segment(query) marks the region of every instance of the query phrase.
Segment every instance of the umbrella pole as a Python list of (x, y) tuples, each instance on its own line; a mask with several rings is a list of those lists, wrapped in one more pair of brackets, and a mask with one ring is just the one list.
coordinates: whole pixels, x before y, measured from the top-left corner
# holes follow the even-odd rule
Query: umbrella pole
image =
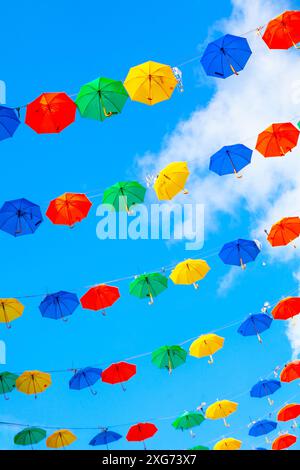
[(194, 288), (197, 290), (199, 287), (200, 286), (196, 283), (193, 283)]
[(263, 342), (261, 336), (260, 337), (259, 333), (257, 333), (257, 337), (260, 344), (264, 343)]
[(8, 319), (6, 312), (4, 303), (3, 302), (2, 307), (5, 320), (6, 326), (7, 329), (11, 329), (11, 325)]
[(223, 417), (223, 420), (225, 427), (229, 428), (230, 426), (227, 422), (225, 417), (224, 419)]
[(240, 258), (240, 264), (242, 269), (245, 270), (246, 268), (246, 266), (243, 262), (242, 258)]
[(153, 305), (154, 301), (153, 297), (150, 291), (150, 288), (149, 291), (149, 296), (150, 298), (149, 305)]
[(214, 362), (213, 356), (211, 355), (209, 356), (210, 358), (208, 361), (209, 364), (213, 364)]
[(296, 49), (300, 49), (300, 46), (297, 45), (292, 38), (290, 33), (287, 27), (285, 26), (284, 28), (288, 35), (290, 40), (291, 40), (292, 43), (294, 48)]
[(230, 62), (229, 65), (233, 73), (237, 76), (240, 75), (238, 73), (232, 65)]
[(271, 407), (274, 403), (274, 402), (269, 396), (268, 398), (268, 402)]
[(122, 382), (120, 383), (121, 385), (121, 387), (124, 392), (126, 391), (126, 388)]
[(143, 444), (144, 450), (147, 450), (146, 445), (144, 440), (143, 439)]

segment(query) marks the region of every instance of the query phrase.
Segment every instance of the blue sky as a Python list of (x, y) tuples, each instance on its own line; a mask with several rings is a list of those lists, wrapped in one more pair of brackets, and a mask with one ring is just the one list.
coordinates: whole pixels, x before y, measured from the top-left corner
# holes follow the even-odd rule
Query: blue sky
[[(36, 399), (14, 391), (9, 401), (1, 401), (1, 421), (60, 427), (111, 427), (125, 436), (129, 424), (151, 419), (160, 430), (148, 444), (150, 449), (185, 449), (198, 444), (212, 445), (225, 434), (241, 439), (245, 449), (264, 445), (264, 438), (247, 438), (249, 418), (255, 419), (274, 411), (295, 395), (294, 400), (300, 399), (298, 384), (285, 385), (274, 395), (275, 403), (271, 408), (265, 400), (251, 399), (247, 392), (259, 378), (263, 378), (291, 358), (291, 348), (282, 323), (273, 321), (272, 328), (263, 335), (263, 346), (254, 338), (243, 338), (236, 333), (237, 325), (219, 332), (225, 339), (224, 349), (217, 354), (213, 367), (203, 360), (191, 358), (171, 375), (154, 367), (149, 356), (131, 361), (137, 364), (137, 375), (129, 382), (125, 394), (120, 387), (99, 383), (96, 387), (98, 394), (93, 397), (87, 389), (80, 392), (67, 390), (71, 372), (52, 373), (53, 387)], [(18, 2), (18, 8), (2, 5), (2, 36), (9, 39), (2, 53), (1, 79), (7, 83), (7, 104), (14, 106), (26, 104), (45, 91), (64, 91), (72, 95), (85, 83), (99, 76), (124, 80), (129, 67), (150, 59), (173, 65), (179, 64), (197, 55), (198, 45), (206, 40), (214, 23), (231, 14), (231, 2), (217, 0), (217, 7), (191, 0), (187, 6), (153, 0), (150, 11), (134, 0), (128, 5), (117, 1), (113, 13), (110, 6), (91, 0), (85, 10), (70, 3), (54, 0), (50, 3), (36, 1)], [(18, 373), (28, 369), (61, 370), (99, 364), (107, 366), (112, 362), (151, 351), (165, 344), (177, 344), (187, 339), (214, 330), (259, 311), (266, 299), (272, 302), (296, 290), (298, 286), (293, 276), (299, 264), (296, 258), (282, 263), (263, 251), (255, 264), (249, 266), (228, 291), (219, 296), (217, 287), (229, 270), (216, 255), (207, 258), (212, 270), (198, 289), (170, 285), (151, 308), (145, 301), (129, 296), (127, 282), (119, 283), (121, 298), (106, 316), (78, 308), (67, 324), (41, 318), (38, 306), (43, 297), (24, 298), (25, 312), (9, 332), (2, 326), (0, 337), (7, 343), (7, 365), (0, 368)], [(207, 105), (215, 92), (211, 80), (204, 80), (199, 64), (195, 62), (183, 68), (185, 93), (175, 92), (171, 100), (151, 108), (138, 103), (128, 102), (121, 115), (102, 123), (78, 117), (76, 122), (59, 135), (37, 135), (23, 124), (13, 139), (1, 142), (2, 156), (1, 201), (23, 197), (40, 204), (44, 212), (50, 200), (66, 191), (97, 193), (119, 180), (136, 179), (143, 182), (137, 162), (144, 154), (159, 152), (166, 135), (170, 135), (179, 121), (186, 120), (197, 107)], [(62, 289), (84, 294), (86, 286), (129, 275), (142, 273), (181, 261), (188, 256), (183, 243), (167, 244), (162, 241), (99, 241), (96, 236), (96, 208), (101, 199), (94, 199), (89, 218), (71, 230), (53, 225), (46, 219), (34, 236), (14, 238), (0, 232), (2, 277), (1, 297), (10, 297), (49, 293)], [(235, 399), (239, 404), (238, 412), (230, 418), (231, 428), (226, 430), (221, 422), (205, 421), (196, 431), (196, 439), (173, 429), (169, 417), (194, 409), (202, 402), (210, 403), (222, 398)], [(202, 258), (207, 253), (217, 253), (224, 243), (238, 237), (247, 238), (252, 230), (253, 216), (241, 208), (237, 215), (219, 214), (216, 230), (207, 230), (204, 248), (191, 256)], [(0, 425), (0, 449), (15, 449), (12, 438), (21, 428)], [(74, 449), (87, 449), (89, 441), (98, 431), (80, 429)], [(140, 444), (130, 444), (124, 439), (112, 445), (116, 449), (142, 448)]]

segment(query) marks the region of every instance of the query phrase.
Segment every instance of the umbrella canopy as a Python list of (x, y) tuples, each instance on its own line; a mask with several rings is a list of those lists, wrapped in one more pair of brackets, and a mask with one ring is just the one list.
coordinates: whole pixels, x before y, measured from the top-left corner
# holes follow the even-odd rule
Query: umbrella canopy
[(0, 210), (0, 229), (16, 237), (31, 234), (35, 232), (43, 221), (41, 211), (39, 206), (23, 198), (19, 199), (13, 200), (4, 203)]
[(115, 432), (104, 429), (104, 430), (95, 436), (89, 443), (89, 445), (94, 446), (102, 445), (106, 445), (108, 449), (108, 444), (117, 441), (121, 439), (122, 437), (121, 435)]
[(202, 451), (206, 451), (211, 450), (208, 447), (199, 445), (200, 446), (196, 446), (189, 449), (188, 450)]
[(205, 50), (201, 59), (201, 63), (207, 75), (224, 79), (234, 74), (237, 75), (239, 71), (243, 70), (250, 57), (252, 52), (246, 39), (241, 37), (227, 34), (210, 43)]
[(64, 291), (60, 291), (53, 294), (48, 294), (39, 306), (40, 311), (43, 317), (54, 319), (63, 319), (68, 316), (72, 315), (75, 310), (78, 306), (79, 302), (78, 298), (76, 294)]
[(17, 375), (9, 372), (1, 372), (0, 375), (0, 394), (3, 394), (5, 399), (7, 400), (8, 398), (6, 394), (11, 392), (15, 389), (16, 385), (16, 381), (18, 377)]
[(262, 154), (265, 158), (272, 157), (281, 157), (292, 150), (297, 145), (300, 131), (291, 123), (276, 123), (269, 126), (266, 130), (259, 134), (256, 145), (256, 150)]
[(170, 66), (152, 61), (148, 61), (130, 69), (124, 83), (124, 85), (131, 99), (148, 105), (153, 105), (162, 101), (169, 99), (177, 85), (177, 81)]
[(224, 263), (230, 265), (240, 266), (244, 269), (247, 263), (254, 261), (260, 252), (260, 249), (255, 241), (242, 239), (238, 239), (238, 240), (225, 244), (221, 250), (219, 256)]
[[(135, 425), (131, 426), (126, 436), (127, 441), (132, 442), (137, 442), (144, 441), (154, 436), (158, 430), (156, 426), (154, 424), (145, 422), (147, 423), (139, 423)], [(145, 442), (144, 444), (144, 448), (146, 449)]]
[(159, 348), (152, 352), (152, 363), (158, 367), (166, 369), (171, 373), (173, 369), (178, 367), (186, 362), (187, 352), (179, 346), (175, 345), (173, 346), (163, 346)]
[(103, 121), (107, 118), (120, 113), (122, 110), (128, 98), (128, 95), (121, 81), (118, 81), (102, 77), (94, 80), (82, 86), (76, 99), (76, 104), (82, 117), (94, 119), (101, 121)]
[(76, 107), (75, 103), (63, 92), (57, 93), (43, 93), (26, 107), (25, 123), (39, 134), (52, 133), (58, 133), (75, 121)]
[(0, 141), (12, 137), (20, 124), (20, 121), (14, 109), (9, 108), (4, 106), (0, 106)]
[(256, 421), (251, 427), (248, 434), (251, 436), (256, 437), (268, 434), (275, 430), (277, 427), (277, 423), (273, 421), (263, 419), (265, 420)]
[(300, 313), (300, 297), (287, 297), (279, 302), (275, 307), (272, 312), (274, 319), (279, 320), (286, 320), (294, 317)]
[(145, 274), (139, 276), (131, 282), (129, 288), (130, 294), (135, 296), (139, 298), (150, 298), (149, 304), (153, 304), (154, 298), (167, 289), (168, 285), (168, 279), (160, 273), (152, 273), (150, 274)]
[(45, 439), (46, 435), (46, 431), (40, 428), (34, 427), (28, 427), (20, 432), (14, 436), (14, 443), (17, 445), (25, 446), (30, 445), (32, 449), (33, 448), (33, 444), (36, 444), (40, 442)]
[(121, 383), (123, 390), (125, 390), (124, 385), (123, 387), (123, 382), (126, 382), (133, 377), (136, 373), (136, 365), (125, 362), (120, 362), (113, 364), (107, 368), (108, 369), (103, 370), (101, 378), (103, 382), (111, 384), (116, 384)]
[(196, 412), (190, 412), (186, 411), (177, 418), (175, 420), (172, 424), (173, 427), (178, 430), (185, 430), (193, 428), (200, 425), (205, 419), (205, 418), (202, 413)]
[(209, 357), (211, 359), (208, 361), (210, 365), (214, 362), (212, 356), (219, 350), (223, 347), (224, 343), (224, 338), (221, 337), (215, 334), (205, 334), (207, 335), (202, 335), (192, 343), (189, 349), (190, 355), (199, 358), (205, 357)]
[(251, 163), (251, 160), (253, 151), (247, 147), (241, 144), (236, 144), (238, 145), (225, 146), (213, 155), (210, 159), (210, 164), (209, 169), (217, 174), (221, 176), (230, 174), (234, 174), (237, 176), (240, 171), (246, 166)]
[[(250, 391), (250, 395), (251, 397), (260, 398), (268, 396), (274, 393), (281, 387), (281, 383), (277, 380), (261, 380), (253, 386)], [(273, 401), (268, 397), (269, 404), (272, 405)]]
[(214, 403), (208, 407), (205, 414), (205, 418), (214, 420), (223, 419), (225, 426), (227, 427), (229, 426), (226, 421), (226, 417), (233, 413), (237, 410), (238, 404), (234, 402), (227, 400), (222, 400)]
[(277, 420), (282, 422), (286, 422), (288, 421), (297, 419), (300, 415), (300, 404), (287, 404), (289, 405), (285, 405), (278, 413), (277, 416)]
[(293, 435), (287, 433), (282, 435), (281, 435), (274, 440), (272, 444), (272, 450), (283, 450), (288, 448), (295, 444), (297, 440), (297, 437)]
[(103, 284), (90, 288), (81, 298), (80, 301), (83, 308), (91, 310), (96, 311), (102, 310), (102, 312), (105, 316), (105, 309), (113, 305), (120, 297), (119, 289), (117, 287)]
[(102, 374), (102, 370), (98, 368), (88, 367), (78, 370), (80, 371), (75, 371), (75, 373), (69, 382), (69, 388), (73, 390), (81, 390), (85, 388), (89, 388), (92, 394), (96, 395), (97, 392), (92, 389), (92, 386), (100, 379)]
[(270, 316), (266, 314), (261, 313), (259, 314), (249, 315), (243, 323), (239, 327), (237, 332), (243, 336), (256, 336), (261, 343), (262, 341), (260, 334), (270, 328), (273, 320)]
[(291, 382), (295, 380), (300, 378), (300, 363), (299, 359), (289, 363), (285, 366), (281, 372), (280, 377), (280, 381), (283, 382)]
[(198, 288), (197, 281), (202, 280), (207, 274), (210, 270), (209, 266), (205, 260), (200, 260), (188, 259), (179, 263), (173, 270), (170, 275), (170, 279), (172, 280), (174, 284), (189, 285), (193, 284), (196, 289)]
[(48, 208), (46, 212), (46, 216), (50, 219), (53, 224), (66, 225), (72, 227), (78, 222), (85, 218), (88, 214), (92, 205), (91, 201), (87, 197), (85, 194), (75, 193), (64, 193), (64, 194), (51, 201)]
[(19, 391), (23, 393), (31, 395), (31, 394), (35, 395), (35, 399), (38, 393), (44, 392), (51, 384), (51, 378), (50, 374), (46, 373), (36, 370), (26, 371), (21, 374), (16, 380), (16, 386)]
[(143, 203), (145, 198), (146, 188), (134, 181), (130, 181), (128, 182), (119, 182), (105, 190), (102, 201), (102, 204), (110, 205), (117, 211), (125, 211), (129, 213), (131, 207), (137, 204)]
[(243, 442), (234, 438), (225, 438), (216, 443), (213, 449), (213, 450), (222, 451), (228, 451), (239, 450), (241, 447), (242, 443)]
[(187, 195), (187, 190), (185, 189), (185, 185), (190, 173), (186, 162), (172, 162), (166, 166), (163, 170), (161, 170), (156, 179), (153, 187), (159, 200), (170, 200), (174, 198), (178, 193), (182, 192)]
[(287, 217), (289, 218), (284, 218), (280, 220), (280, 221), (273, 225), (269, 233), (266, 232), (268, 236), (267, 239), (272, 246), (275, 247), (281, 246), (285, 246), (299, 237), (300, 233), (300, 217)]
[(22, 316), (24, 310), (24, 306), (16, 299), (12, 298), (0, 298), (0, 323), (5, 323), (7, 327), (7, 328), (11, 328), (10, 322)]
[(77, 440), (77, 437), (70, 431), (66, 429), (60, 429), (48, 437), (46, 441), (46, 444), (48, 448), (64, 448), (70, 445), (75, 441)]
[(288, 49), (293, 46), (296, 47), (297, 43), (300, 42), (300, 11), (286, 11), (269, 22), (265, 31), (262, 38), (270, 49)]

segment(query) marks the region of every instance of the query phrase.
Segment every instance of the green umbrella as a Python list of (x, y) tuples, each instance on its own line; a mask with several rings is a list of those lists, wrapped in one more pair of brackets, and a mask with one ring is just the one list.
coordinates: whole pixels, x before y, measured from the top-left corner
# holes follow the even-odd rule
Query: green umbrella
[(150, 298), (149, 304), (153, 304), (153, 298), (157, 296), (162, 292), (168, 287), (168, 279), (164, 276), (158, 273), (153, 273), (149, 274), (139, 275), (135, 280), (131, 282), (129, 287), (130, 289), (130, 294), (135, 296), (139, 298)]
[(146, 191), (146, 188), (138, 183), (133, 181), (128, 182), (119, 182), (115, 184), (109, 188), (105, 190), (102, 201), (102, 204), (108, 204), (113, 206), (116, 211), (122, 211), (126, 210), (128, 212), (131, 207), (136, 204), (143, 203)]
[[(198, 412), (188, 412), (186, 411), (175, 420), (172, 424), (172, 425), (175, 429), (184, 430), (190, 429), (194, 427), (198, 426), (205, 420), (204, 415)], [(194, 435), (191, 431), (191, 435), (194, 436)]]
[(5, 399), (7, 400), (8, 398), (6, 394), (13, 391), (15, 387), (15, 383), (18, 376), (12, 373), (8, 372), (4, 372), (0, 373), (0, 394), (3, 394)]
[(14, 436), (14, 443), (17, 445), (25, 446), (30, 445), (32, 449), (33, 448), (33, 444), (36, 444), (45, 439), (46, 435), (46, 431), (40, 428), (34, 427), (28, 427), (20, 432)]
[(104, 78), (99, 78), (82, 86), (75, 101), (82, 117), (84, 117), (103, 121), (108, 117), (121, 112), (128, 97), (128, 95), (121, 81)]
[(160, 368), (167, 368), (171, 374), (173, 369), (181, 365), (186, 362), (187, 353), (184, 349), (179, 346), (175, 345), (176, 346), (163, 346), (152, 352), (152, 363)]
[(199, 445), (200, 446), (196, 446), (192, 448), (188, 449), (189, 450), (202, 451), (206, 451), (211, 450), (207, 447), (203, 446)]

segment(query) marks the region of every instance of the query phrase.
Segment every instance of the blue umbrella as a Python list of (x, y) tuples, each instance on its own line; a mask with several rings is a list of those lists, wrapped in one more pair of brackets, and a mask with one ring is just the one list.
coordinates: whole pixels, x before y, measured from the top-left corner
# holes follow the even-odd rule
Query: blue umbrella
[(201, 59), (202, 65), (207, 75), (225, 79), (226, 78), (234, 74), (238, 75), (239, 71), (243, 70), (252, 53), (248, 43), (246, 39), (241, 37), (226, 34), (226, 35), (210, 43), (207, 47)]
[(245, 321), (241, 324), (237, 331), (243, 336), (257, 336), (258, 340), (262, 343), (262, 338), (261, 340), (260, 334), (270, 328), (273, 319), (269, 315), (261, 313), (262, 314), (249, 315)]
[(277, 428), (277, 423), (273, 421), (267, 420), (264, 419), (257, 422), (252, 425), (248, 433), (250, 436), (257, 437), (268, 434)]
[(8, 138), (13, 136), (13, 135), (20, 124), (20, 121), (14, 109), (3, 106), (0, 106), (0, 141)]
[(241, 144), (237, 144), (230, 146), (225, 146), (213, 155), (210, 159), (210, 164), (209, 169), (214, 172), (221, 176), (230, 174), (234, 173), (239, 178), (242, 176), (238, 176), (238, 172), (250, 163), (251, 161), (253, 151), (247, 147)]
[(63, 291), (58, 292), (53, 294), (47, 295), (40, 305), (39, 308), (43, 317), (54, 319), (63, 319), (67, 316), (72, 315), (75, 310), (80, 303), (76, 294), (71, 293)]
[(89, 388), (92, 394), (96, 395), (97, 392), (92, 389), (92, 385), (93, 385), (100, 379), (102, 374), (102, 370), (97, 368), (87, 367), (75, 372), (74, 376), (70, 379), (69, 384), (69, 388), (73, 390), (80, 390), (85, 388)]
[[(261, 380), (256, 384), (254, 385), (250, 391), (250, 395), (251, 397), (260, 398), (265, 397), (274, 393), (281, 387), (281, 385), (280, 381), (276, 380)], [(268, 397), (269, 404), (272, 405), (273, 401)]]
[(260, 253), (260, 249), (255, 241), (242, 239), (238, 239), (238, 240), (225, 244), (218, 255), (225, 264), (240, 266), (244, 269), (246, 264), (247, 263), (255, 260), (259, 253)]
[(94, 446), (102, 445), (106, 445), (106, 446), (108, 450), (108, 444), (112, 442), (114, 442), (122, 438), (123, 437), (119, 434), (115, 432), (109, 431), (105, 428), (101, 433), (97, 434), (89, 443), (89, 445)]
[(0, 229), (16, 237), (34, 233), (43, 221), (41, 211), (39, 206), (23, 198), (10, 201), (4, 203), (0, 210)]

